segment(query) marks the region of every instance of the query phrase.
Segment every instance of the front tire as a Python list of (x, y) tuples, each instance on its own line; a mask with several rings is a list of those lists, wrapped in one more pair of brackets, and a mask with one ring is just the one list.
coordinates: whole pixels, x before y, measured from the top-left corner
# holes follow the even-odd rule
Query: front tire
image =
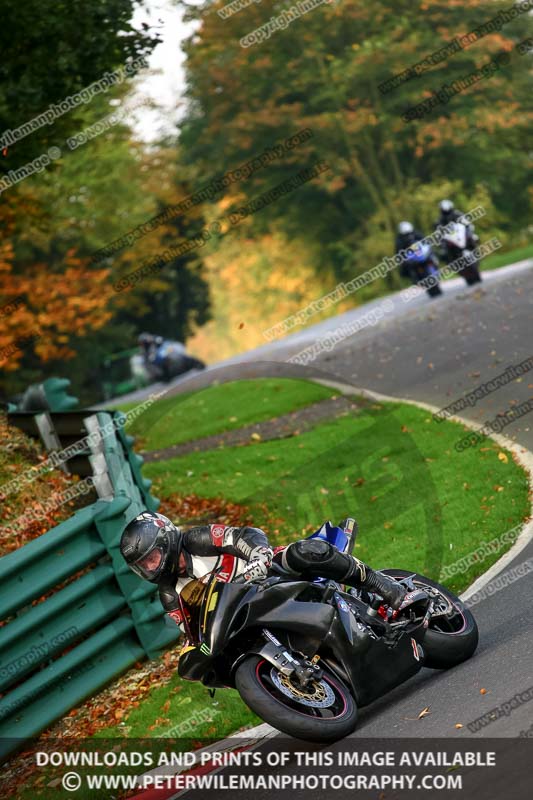
[(413, 582), (418, 589), (427, 586), (437, 589), (450, 606), (450, 614), (445, 617), (436, 617), (430, 623), (422, 644), (426, 656), (424, 666), (436, 669), (447, 669), (455, 666), (469, 659), (474, 653), (478, 645), (479, 635), (477, 624), (473, 615), (456, 595), (440, 584), (424, 576), (403, 570), (390, 569), (382, 571), (392, 577), (401, 578), (414, 575)]
[(317, 742), (334, 742), (350, 734), (355, 728), (357, 717), (357, 707), (349, 689), (326, 669), (320, 682), (315, 683), (313, 695), (300, 692), (283, 676), (264, 658), (254, 655), (242, 662), (236, 671), (235, 680), (236, 687), (245, 703), (261, 718), (277, 729), (295, 738)]
[(478, 265), (472, 265), (464, 271), (464, 276), (466, 283), (470, 286), (482, 282), (482, 278), (479, 269)]

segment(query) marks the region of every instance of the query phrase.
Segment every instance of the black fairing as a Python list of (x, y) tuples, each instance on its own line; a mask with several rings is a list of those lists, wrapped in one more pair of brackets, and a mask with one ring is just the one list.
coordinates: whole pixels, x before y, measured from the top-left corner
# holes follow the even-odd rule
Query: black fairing
[[(213, 655), (219, 654), (233, 637), (241, 636), (247, 628), (266, 628), (288, 632), (292, 631), (317, 642), (323, 640), (330, 628), (335, 615), (334, 609), (326, 604), (295, 598), (310, 594), (309, 582), (293, 581), (270, 585), (266, 590), (226, 583), (215, 614), (208, 615), (205, 630), (205, 639)], [(316, 592), (316, 600), (320, 600), (320, 593)]]
[[(291, 633), (298, 638), (298, 644), (311, 654), (315, 653), (328, 633), (335, 618), (334, 607), (320, 602), (321, 592), (312, 588), (308, 582), (300, 581), (280, 582), (275, 578), (266, 586), (258, 587), (254, 585), (215, 583), (208, 606), (214, 609), (206, 613), (203, 635), (203, 652), (189, 651), (180, 658), (178, 672), (182, 677), (192, 680), (201, 680), (209, 685), (232, 685), (231, 674), (236, 663), (245, 652), (239, 645), (253, 634), (257, 639), (257, 631), (266, 628), (286, 635)], [(309, 602), (312, 596), (316, 598), (316, 602)]]
[(349, 605), (360, 612), (359, 621), (350, 610), (352, 642), (348, 638), (341, 616), (336, 615), (332, 628), (324, 644), (325, 648), (330, 649), (333, 657), (343, 668), (338, 675), (348, 681), (353, 690), (355, 699), (359, 706), (366, 705), (417, 673), (423, 665), (423, 655), (416, 658), (411, 638), (420, 643), (426, 633), (421, 623), (415, 626), (407, 626), (398, 636), (397, 642), (389, 647), (382, 637), (374, 638), (367, 632), (364, 607), (350, 599)]
[(422, 642), (425, 632), (422, 623), (410, 624), (398, 631), (395, 639), (382, 637), (389, 626), (377, 619), (370, 620), (366, 615), (367, 605), (341, 592), (336, 593), (332, 603), (320, 602), (325, 590), (324, 586), (302, 581), (289, 581), (273, 578), (262, 586), (216, 583), (206, 604), (208, 609), (203, 617), (203, 632), (194, 649), (186, 652), (180, 659), (178, 670), (183, 678), (201, 681), (208, 686), (232, 686), (234, 672), (241, 660), (261, 646), (261, 638), (257, 635), (263, 628), (271, 631), (294, 651), (310, 656), (317, 654), (350, 685), (358, 706), (366, 705), (418, 672), (423, 664), (423, 656), (411, 641)]

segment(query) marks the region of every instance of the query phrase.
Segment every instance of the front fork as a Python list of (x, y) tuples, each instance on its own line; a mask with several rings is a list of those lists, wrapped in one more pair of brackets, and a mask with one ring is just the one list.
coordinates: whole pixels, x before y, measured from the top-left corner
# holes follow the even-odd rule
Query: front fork
[(311, 660), (303, 658), (298, 658), (291, 654), (285, 646), (271, 633), (267, 629), (263, 629), (262, 633), (266, 641), (264, 645), (255, 651), (257, 655), (259, 655), (269, 662), (281, 673), (286, 675), (301, 686), (307, 686), (311, 680), (321, 680), (323, 673), (315, 662), (316, 657)]

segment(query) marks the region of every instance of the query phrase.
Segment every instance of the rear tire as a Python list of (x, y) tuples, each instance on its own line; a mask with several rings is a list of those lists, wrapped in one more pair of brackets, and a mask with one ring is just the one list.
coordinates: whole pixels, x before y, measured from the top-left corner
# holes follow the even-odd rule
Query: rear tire
[[(419, 574), (402, 570), (381, 570), (390, 576), (400, 578), (414, 575), (413, 582), (422, 589), (425, 584), (435, 588), (454, 606), (457, 612), (457, 619), (461, 616), (464, 624), (456, 630), (443, 631), (430, 625), (422, 642), (422, 646), (426, 657), (424, 665), (430, 668), (439, 669), (447, 669), (455, 666), (469, 659), (474, 653), (478, 645), (479, 635), (477, 624), (472, 614), (455, 594), (440, 584)], [(435, 624), (439, 624), (436, 617)]]
[(335, 696), (335, 705), (324, 712), (332, 714), (329, 718), (319, 715), (323, 710), (299, 703), (296, 698), (292, 699), (280, 692), (270, 676), (273, 671), (278, 675), (278, 671), (262, 657), (254, 655), (242, 662), (236, 671), (235, 678), (236, 687), (245, 703), (262, 719), (277, 729), (295, 738), (317, 742), (334, 742), (350, 734), (355, 729), (357, 718), (357, 706), (348, 688), (325, 668), (323, 680)]

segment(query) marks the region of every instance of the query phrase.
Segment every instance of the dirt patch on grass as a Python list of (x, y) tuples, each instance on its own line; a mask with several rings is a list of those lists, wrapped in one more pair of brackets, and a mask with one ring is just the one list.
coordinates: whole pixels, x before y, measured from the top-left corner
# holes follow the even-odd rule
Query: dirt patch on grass
[(249, 425), (233, 430), (153, 451), (142, 451), (145, 461), (149, 462), (165, 460), (196, 452), (200, 452), (219, 448), (249, 445), (255, 441), (265, 441), (285, 438), (299, 434), (311, 429), (321, 422), (350, 414), (358, 413), (363, 407), (361, 400), (356, 401), (342, 396), (335, 396), (328, 399), (269, 420)]

